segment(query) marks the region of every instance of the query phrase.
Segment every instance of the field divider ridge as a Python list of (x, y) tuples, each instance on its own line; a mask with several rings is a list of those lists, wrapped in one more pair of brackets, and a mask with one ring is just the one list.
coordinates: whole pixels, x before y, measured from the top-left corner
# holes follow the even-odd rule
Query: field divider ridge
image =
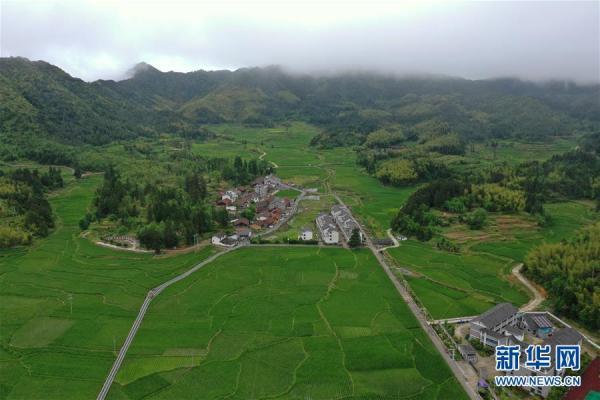
[(153, 288), (149, 291), (127, 336), (100, 391), (96, 400), (104, 400), (108, 393), (120, 368), (122, 363), (133, 340), (153, 299), (168, 287), (186, 278), (201, 268), (210, 263), (219, 257), (230, 252), (243, 247), (242, 245), (219, 252), (204, 260), (190, 269), (162, 284)]

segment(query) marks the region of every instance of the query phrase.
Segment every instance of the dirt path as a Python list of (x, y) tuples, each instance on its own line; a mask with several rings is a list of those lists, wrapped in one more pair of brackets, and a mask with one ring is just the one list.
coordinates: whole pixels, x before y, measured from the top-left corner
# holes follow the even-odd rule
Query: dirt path
[(394, 243), (392, 246), (388, 246), (380, 249), (379, 251), (384, 251), (388, 249), (395, 248), (400, 246), (400, 244), (396, 238), (394, 236), (391, 231), (391, 228), (386, 231), (386, 232), (388, 236), (393, 242)]
[(140, 253), (153, 253), (153, 251), (152, 250), (148, 250), (142, 249), (135, 247), (123, 247), (108, 243), (101, 241), (97, 241), (94, 243), (100, 246), (105, 247), (106, 247), (118, 250), (125, 251)]
[[(259, 160), (263, 160), (264, 158), (267, 154), (263, 149), (263, 153), (259, 156)], [(269, 161), (272, 165), (274, 168), (278, 168), (279, 166), (275, 162), (271, 161)]]
[(545, 296), (525, 277), (521, 274), (522, 262), (512, 269), (512, 274), (532, 293), (534, 297), (526, 304), (520, 308), (520, 311), (526, 312), (535, 310), (545, 299)]

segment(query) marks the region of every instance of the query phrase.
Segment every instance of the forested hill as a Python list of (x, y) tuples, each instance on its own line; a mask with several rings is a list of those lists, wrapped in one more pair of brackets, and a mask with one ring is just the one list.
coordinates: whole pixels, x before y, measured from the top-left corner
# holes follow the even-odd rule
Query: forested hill
[(511, 79), (483, 80), (477, 81), (444, 77), (396, 78), (388, 76), (360, 73), (321, 77), (291, 75), (276, 67), (240, 69), (236, 71), (199, 71), (187, 73), (162, 72), (144, 63), (136, 65), (132, 78), (120, 81), (100, 81), (86, 83), (43, 61), (33, 62), (23, 58), (0, 58), (0, 139), (15, 149), (40, 138), (70, 144), (103, 144), (113, 140), (163, 133), (171, 133), (197, 137), (207, 134), (201, 127), (206, 123), (234, 122), (267, 126), (290, 119), (299, 119), (322, 126), (324, 134), (314, 139), (313, 144), (328, 146), (363, 143), (370, 132), (393, 125), (408, 131), (424, 123), (442, 123), (467, 141), (501, 137), (542, 138), (548, 135), (561, 135), (596, 129), (600, 124), (600, 86), (579, 86), (573, 83), (556, 83), (537, 84)]

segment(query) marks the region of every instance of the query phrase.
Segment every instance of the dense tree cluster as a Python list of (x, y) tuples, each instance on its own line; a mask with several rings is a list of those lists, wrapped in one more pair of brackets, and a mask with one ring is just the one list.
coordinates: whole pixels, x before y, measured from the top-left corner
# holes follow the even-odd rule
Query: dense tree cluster
[(351, 248), (355, 248), (361, 246), (362, 242), (360, 232), (358, 228), (354, 228), (351, 235), (349, 241), (348, 239), (348, 244)]
[(95, 215), (87, 215), (80, 222), (80, 227), (85, 230), (93, 220), (107, 217), (118, 219), (122, 225), (129, 230), (133, 229), (137, 231), (141, 243), (149, 248), (157, 249), (176, 246), (181, 243), (191, 244), (194, 240), (194, 235), (201, 235), (213, 229), (214, 219), (219, 219), (219, 223), (225, 222), (207, 203), (207, 193), (206, 184), (203, 177), (197, 173), (191, 173), (184, 177), (182, 187), (158, 187), (148, 183), (143, 189), (137, 184), (133, 184), (129, 180), (123, 181), (119, 173), (111, 166), (105, 173), (102, 185), (98, 188), (94, 202), (95, 210)]
[[(159, 185), (152, 183), (140, 184), (122, 178), (120, 173), (111, 165), (105, 172), (103, 182), (97, 190), (94, 202), (94, 214), (88, 214), (81, 219), (80, 224), (81, 229), (87, 229), (92, 221), (107, 218), (115, 220), (127, 231), (136, 233), (142, 245), (157, 250), (174, 247), (181, 244), (193, 244), (195, 240), (217, 229), (226, 228), (229, 223), (229, 215), (224, 208), (215, 208), (209, 195), (206, 179), (202, 171), (220, 173), (220, 179), (228, 180), (231, 184), (245, 184), (260, 176), (268, 173), (271, 169), (267, 162), (260, 160), (245, 160), (236, 156), (233, 160), (223, 159), (207, 159), (195, 169), (180, 177), (180, 185)], [(244, 216), (252, 218), (253, 208), (244, 211)]]
[(551, 300), (557, 312), (580, 321), (592, 330), (600, 330), (600, 279), (599, 275), (600, 261), (600, 222), (583, 229), (573, 239), (554, 244), (543, 244), (530, 251), (526, 257), (524, 265), (524, 273), (533, 280), (545, 287), (551, 295)]
[[(450, 176), (450, 172), (444, 164), (436, 161), (432, 157), (418, 155), (405, 158), (393, 158), (380, 163), (376, 167), (375, 176), (385, 184), (400, 186), (411, 184), (417, 182), (446, 178)], [(362, 158), (359, 162), (363, 162)]]
[(254, 159), (247, 161), (236, 155), (232, 165), (228, 164), (225, 164), (221, 172), (223, 179), (233, 182), (235, 184), (247, 184), (252, 181), (255, 177), (268, 174), (272, 169), (268, 162), (264, 160), (258, 160)]
[[(441, 221), (430, 209), (435, 208), (460, 215), (458, 221), (466, 223), (471, 229), (480, 229), (485, 226), (487, 212), (503, 212), (513, 213), (523, 211), (536, 216), (539, 225), (546, 225), (552, 221), (551, 216), (545, 212), (544, 205), (546, 201), (563, 198), (596, 200), (600, 210), (600, 159), (596, 150), (599, 133), (587, 136), (582, 147), (566, 153), (554, 156), (545, 162), (531, 161), (512, 167), (506, 164), (497, 165), (481, 170), (474, 171), (446, 170), (452, 177), (443, 182), (436, 180), (417, 190), (400, 210), (391, 223), (393, 229), (415, 236), (422, 240), (429, 240), (433, 235), (435, 228)], [(404, 177), (404, 183), (418, 180), (417, 176), (422, 176), (426, 180), (427, 174), (412, 168), (409, 158), (398, 158), (385, 161), (380, 165), (386, 165), (386, 176), (379, 178), (390, 183), (401, 183), (400, 177)], [(391, 174), (391, 170), (396, 170), (396, 175)]]
[(36, 170), (18, 169), (5, 175), (0, 172), (0, 220), (1, 224), (0, 231), (0, 248), (30, 243), (34, 236), (45, 237), (54, 226), (54, 219), (51, 207), (46, 198), (46, 192), (63, 186), (63, 181), (59, 169), (50, 167), (48, 171), (41, 174)]
[(411, 235), (415, 236), (420, 240), (426, 241), (432, 238), (435, 231), (435, 226), (439, 225), (439, 218), (431, 210), (432, 207), (437, 208), (442, 207), (449, 199), (465, 194), (466, 186), (462, 183), (455, 180), (438, 180), (430, 183), (420, 188), (411, 195), (391, 223), (392, 230), (399, 231), (406, 235)]

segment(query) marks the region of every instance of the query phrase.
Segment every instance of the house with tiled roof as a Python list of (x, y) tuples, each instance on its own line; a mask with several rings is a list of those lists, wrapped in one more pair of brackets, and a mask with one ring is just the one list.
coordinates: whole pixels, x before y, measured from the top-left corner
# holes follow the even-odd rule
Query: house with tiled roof
[(492, 347), (509, 344), (512, 337), (510, 331), (519, 321), (519, 310), (510, 303), (500, 303), (477, 317), (470, 321), (470, 337), (478, 340), (483, 344)]

